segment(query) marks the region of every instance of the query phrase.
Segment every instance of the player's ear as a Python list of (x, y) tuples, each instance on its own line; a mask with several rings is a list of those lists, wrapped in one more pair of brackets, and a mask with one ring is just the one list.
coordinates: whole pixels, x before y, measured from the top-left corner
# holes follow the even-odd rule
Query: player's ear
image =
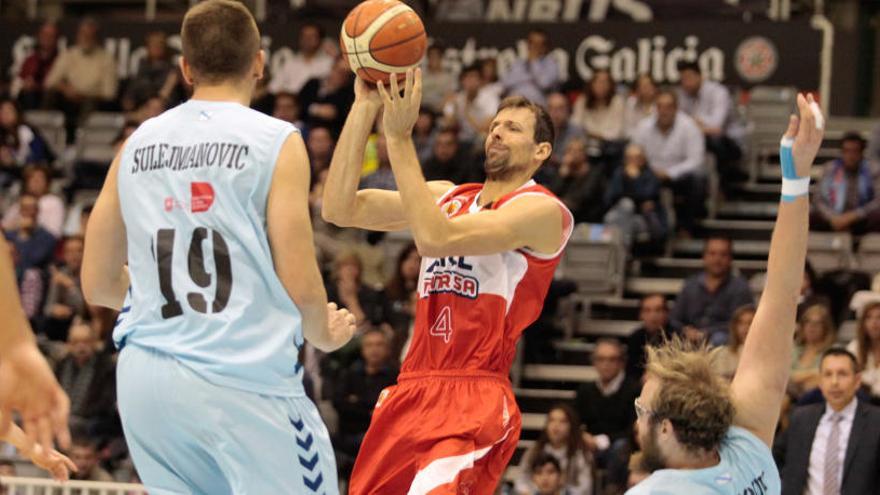
[(550, 157), (552, 153), (552, 145), (548, 142), (542, 142), (537, 145), (535, 151), (534, 155), (535, 159), (537, 159), (539, 163), (542, 163)]
[(179, 64), (182, 76), (187, 85), (193, 86), (194, 82), (191, 67), (188, 62), (182, 54), (179, 58)]
[(256, 55), (252, 69), (252, 74), (255, 79), (259, 80), (264, 77), (264, 71), (265, 67), (266, 55), (265, 51), (261, 49)]

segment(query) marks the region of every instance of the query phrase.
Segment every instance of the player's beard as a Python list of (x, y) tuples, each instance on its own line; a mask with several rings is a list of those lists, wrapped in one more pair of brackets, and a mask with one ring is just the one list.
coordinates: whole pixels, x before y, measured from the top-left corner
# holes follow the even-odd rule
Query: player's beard
[(651, 472), (666, 468), (666, 460), (660, 449), (659, 443), (657, 439), (658, 431), (658, 424), (649, 420), (649, 426), (648, 430), (644, 435), (640, 435), (640, 442), (643, 454), (642, 459), (642, 466), (646, 471)]
[(520, 169), (521, 167), (513, 164), (511, 158), (511, 151), (508, 149), (502, 152), (497, 152), (493, 155), (488, 152), (484, 164), (484, 170), (488, 180), (503, 182)]

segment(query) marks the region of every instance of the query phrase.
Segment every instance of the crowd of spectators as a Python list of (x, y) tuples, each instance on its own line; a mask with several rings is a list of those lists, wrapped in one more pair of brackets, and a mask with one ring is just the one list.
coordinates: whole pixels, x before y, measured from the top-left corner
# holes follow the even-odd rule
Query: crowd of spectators
[[(527, 38), (527, 55), (499, 74), (496, 59), (484, 59), (454, 74), (444, 62), (444, 48), (438, 42), (427, 49), (423, 104), (413, 137), (427, 180), (482, 181), (483, 140), (502, 97), (522, 94), (546, 106), (556, 132), (553, 155), (536, 177), (571, 209), (577, 222), (616, 226), (631, 253), (659, 253), (670, 237), (693, 237), (704, 214), (710, 154), (725, 184), (739, 178), (743, 136), (728, 88), (704, 78), (697, 63), (682, 62), (680, 84), (662, 88), (646, 74), (624, 88), (605, 70), (597, 70), (581, 87), (563, 81), (546, 32), (532, 29)], [(125, 447), (115, 403), (115, 351), (111, 336), (116, 316), (112, 311), (85, 304), (79, 282), (85, 228), (92, 208), (88, 201), (74, 202), (82, 182), (58, 165), (62, 158), (24, 117), (28, 110), (51, 109), (63, 112), (69, 144), (91, 111), (106, 110), (124, 113), (128, 123), (116, 142), (120, 143), (144, 120), (184, 100), (188, 96), (163, 32), (152, 32), (144, 39), (148, 51), (131, 79), (118, 81), (113, 59), (102, 47), (98, 22), (85, 19), (69, 49), (59, 51), (57, 26), (46, 22), (35, 35), (38, 42), (0, 102), (0, 211), (3, 231), (12, 248), (23, 305), (41, 345), (71, 401), (71, 421), (76, 438), (70, 457), (80, 466), (79, 479), (136, 481)], [(320, 220), (321, 194), (336, 141), (353, 97), (353, 74), (319, 25), (307, 24), (300, 29), (297, 49), (259, 87), (253, 106), (297, 126), (303, 133), (312, 165), (312, 207), (316, 242), (329, 298), (350, 310), (357, 317), (358, 337), (341, 350), (328, 356), (307, 345), (302, 354), (308, 393), (318, 403), (334, 437), (342, 479), (349, 473), (380, 390), (394, 383), (411, 338), (420, 256), (413, 243), (403, 247), (394, 266), (386, 266), (382, 234), (341, 229)], [(654, 293), (641, 299), (638, 328), (624, 341), (600, 340), (591, 355), (599, 380), (578, 388), (575, 401), (550, 407), (541, 437), (520, 458), (518, 476), (510, 488), (515, 494), (589, 494), (600, 485), (615, 494), (640, 479), (633, 402), (640, 392), (646, 346), (658, 345), (671, 334), (717, 347), (718, 372), (732, 379), (755, 308), (751, 286), (733, 267), (734, 240), (712, 236), (705, 241), (702, 271), (686, 280), (674, 303)], [(823, 402), (831, 394), (840, 402), (839, 390), (826, 368), (838, 357), (851, 358), (852, 389), (860, 408), (880, 399), (880, 303), (869, 303), (859, 311), (856, 335), (845, 354), (834, 351), (840, 317), (811, 275), (804, 278), (788, 407)], [(843, 137), (841, 157), (825, 165), (813, 202), (812, 228), (857, 233), (880, 231), (880, 125), (870, 142), (853, 133)], [(368, 142), (361, 187), (396, 189), (384, 137), (379, 127)], [(550, 313), (526, 332), (526, 360), (548, 355), (534, 332), (553, 332)], [(789, 476), (791, 452), (804, 449), (780, 446), (779, 460)], [(575, 289), (560, 280), (550, 289), (552, 301)], [(800, 425), (797, 409), (791, 426)], [(784, 436), (787, 445), (801, 445)]]

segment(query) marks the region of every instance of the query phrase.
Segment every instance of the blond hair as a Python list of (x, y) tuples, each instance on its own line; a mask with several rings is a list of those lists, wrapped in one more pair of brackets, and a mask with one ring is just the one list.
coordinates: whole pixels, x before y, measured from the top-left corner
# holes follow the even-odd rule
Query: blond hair
[(646, 347), (647, 357), (646, 373), (660, 381), (660, 386), (651, 408), (653, 421), (667, 419), (672, 423), (678, 441), (688, 450), (695, 452), (712, 450), (718, 447), (732, 423), (735, 411), (730, 395), (728, 383), (713, 370), (712, 361), (717, 350), (710, 350), (705, 344), (697, 346), (675, 335), (659, 347)]
[(822, 321), (823, 333), (823, 340), (822, 344), (823, 348), (829, 347), (835, 342), (837, 330), (832, 319), (830, 309), (824, 304), (818, 303), (810, 306), (805, 309), (802, 314), (799, 321), (799, 327), (796, 333), (796, 342), (801, 345), (806, 345), (804, 337), (803, 327), (806, 323), (809, 316), (815, 313), (819, 313), (819, 317)]

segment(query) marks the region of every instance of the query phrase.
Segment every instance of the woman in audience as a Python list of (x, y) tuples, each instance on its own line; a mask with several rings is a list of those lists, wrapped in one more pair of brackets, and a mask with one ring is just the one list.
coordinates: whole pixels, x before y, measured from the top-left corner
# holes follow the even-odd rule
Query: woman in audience
[(641, 120), (653, 114), (655, 101), (658, 91), (658, 87), (649, 74), (643, 72), (636, 80), (633, 85), (633, 91), (631, 95), (627, 97), (625, 104), (624, 117), (624, 134), (628, 137)]
[(16, 103), (11, 100), (3, 99), (0, 103), (0, 190), (5, 189), (16, 179), (20, 177), (21, 169), (28, 164), (51, 162), (52, 157), (48, 147), (36, 130), (24, 123), (21, 113)]
[(358, 327), (370, 324), (377, 325), (384, 321), (382, 307), (381, 294), (364, 284), (362, 279), (363, 263), (354, 251), (343, 251), (335, 258), (330, 282), (327, 287), (328, 301), (337, 303), (341, 307), (348, 309), (356, 318)]
[(880, 401), (880, 302), (870, 302), (863, 309), (858, 324), (856, 337), (846, 348), (857, 357), (862, 373), (862, 383), (867, 388), (874, 401)]
[(604, 141), (617, 141), (623, 137), (624, 99), (616, 93), (615, 83), (608, 70), (602, 69), (596, 71), (585, 87), (584, 93), (577, 98), (574, 104), (572, 120), (583, 127), (591, 137)]
[[(33, 166), (25, 169), (23, 174), (24, 180), (24, 188), (23, 192), (38, 197), (38, 210), (37, 223), (56, 238), (61, 238), (65, 216), (65, 205), (60, 197), (49, 193), (50, 171), (46, 166)], [(3, 218), (2, 225), (4, 230), (11, 230), (16, 228), (20, 218), (19, 206), (16, 202), (7, 211)]]
[(590, 139), (591, 156), (595, 157), (595, 161), (602, 166), (605, 177), (609, 177), (612, 170), (619, 165), (623, 151), (624, 99), (616, 93), (615, 83), (608, 70), (602, 69), (597, 71), (587, 84), (583, 93), (575, 100), (571, 121), (585, 130)]
[(660, 182), (647, 164), (645, 153), (641, 146), (631, 143), (626, 149), (624, 155), (624, 166), (615, 169), (605, 194), (605, 206), (609, 209), (604, 218), (604, 223), (617, 226), (621, 229), (625, 245), (629, 246), (641, 236), (646, 235), (650, 243), (659, 243), (666, 236), (667, 230), (666, 216), (660, 204)]
[(804, 393), (817, 387), (819, 380), (819, 366), (823, 352), (832, 346), (836, 337), (836, 332), (828, 306), (817, 304), (806, 309), (801, 316), (796, 336), (796, 343), (789, 388), (790, 394), (797, 398)]
[(591, 458), (581, 437), (577, 415), (571, 407), (565, 404), (558, 404), (550, 409), (544, 429), (535, 444), (524, 453), (520, 462), (520, 473), (514, 485), (514, 492), (518, 495), (532, 495), (536, 489), (530, 475), (532, 463), (542, 453), (553, 455), (559, 462), (564, 476), (567, 492), (571, 495), (586, 495), (592, 493), (593, 478), (592, 473)]
[(394, 338), (392, 342), (392, 352), (398, 356), (407, 338), (407, 332), (409, 328), (411, 319), (410, 301), (412, 293), (417, 290), (421, 258), (414, 242), (410, 242), (402, 249), (398, 255), (394, 274), (386, 284), (384, 290), (387, 320), (394, 330)]
[(728, 343), (720, 348), (717, 352), (715, 365), (718, 372), (729, 380), (733, 379), (745, 340), (755, 314), (755, 307), (752, 305), (745, 305), (735, 310), (731, 319), (729, 327), (729, 336)]

